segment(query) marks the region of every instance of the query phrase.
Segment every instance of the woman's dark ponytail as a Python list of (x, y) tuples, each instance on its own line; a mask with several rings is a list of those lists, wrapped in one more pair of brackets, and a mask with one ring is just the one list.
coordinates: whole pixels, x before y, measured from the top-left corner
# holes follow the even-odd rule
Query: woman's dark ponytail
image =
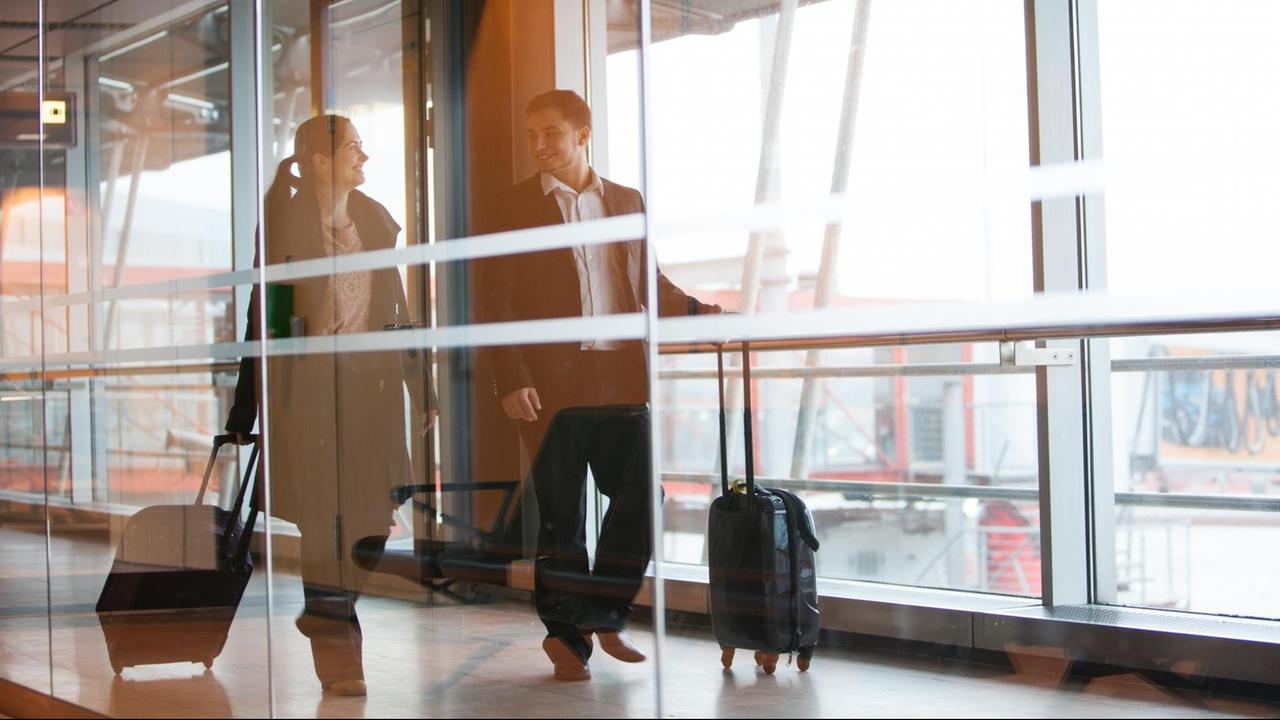
[(279, 217), (281, 211), (292, 197), (292, 191), (300, 186), (300, 178), (292, 174), (291, 167), (297, 160), (296, 156), (291, 156), (284, 159), (278, 166), (274, 179), (267, 192), (264, 201), (267, 218)]

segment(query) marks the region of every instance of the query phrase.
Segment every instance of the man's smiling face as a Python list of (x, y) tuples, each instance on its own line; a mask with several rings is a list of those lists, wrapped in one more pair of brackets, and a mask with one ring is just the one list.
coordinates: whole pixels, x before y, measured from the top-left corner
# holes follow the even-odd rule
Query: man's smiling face
[(527, 115), (526, 136), (529, 153), (541, 172), (554, 173), (569, 168), (585, 156), (586, 144), (591, 132), (587, 127), (575, 128), (554, 108), (535, 110)]

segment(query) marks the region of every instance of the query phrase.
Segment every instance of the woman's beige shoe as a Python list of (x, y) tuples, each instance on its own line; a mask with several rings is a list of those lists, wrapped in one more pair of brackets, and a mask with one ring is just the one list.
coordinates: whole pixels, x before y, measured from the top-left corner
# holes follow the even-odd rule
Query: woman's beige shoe
[(324, 692), (338, 696), (361, 697), (367, 695), (367, 684), (362, 680), (339, 680), (323, 685)]

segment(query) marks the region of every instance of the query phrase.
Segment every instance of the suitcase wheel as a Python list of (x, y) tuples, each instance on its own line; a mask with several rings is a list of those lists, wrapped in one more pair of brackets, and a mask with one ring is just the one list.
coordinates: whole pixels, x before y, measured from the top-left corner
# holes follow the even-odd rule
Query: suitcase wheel
[(207, 669), (211, 669), (215, 660), (211, 657), (207, 657), (202, 660), (203, 666)]
[(120, 676), (122, 674), (124, 667), (123, 665), (112, 661), (111, 666), (116, 676)]
[(762, 668), (766, 674), (772, 674), (775, 672), (779, 656), (777, 653), (769, 653), (758, 651), (754, 655), (756, 664)]
[(731, 647), (722, 647), (721, 660), (722, 666), (726, 669), (730, 669), (732, 665), (735, 654), (735, 649)]
[(799, 671), (803, 672), (809, 669), (814, 652), (814, 646), (800, 647), (796, 664)]

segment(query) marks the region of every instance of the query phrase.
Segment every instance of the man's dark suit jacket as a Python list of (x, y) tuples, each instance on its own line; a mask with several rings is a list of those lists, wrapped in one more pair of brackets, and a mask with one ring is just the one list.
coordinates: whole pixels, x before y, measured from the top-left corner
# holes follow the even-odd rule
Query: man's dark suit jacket
[[(474, 282), (477, 317), (482, 322), (500, 322), (583, 316), (578, 273), (572, 248), (566, 248), (502, 256), (485, 260), (475, 266)], [(499, 398), (522, 387), (536, 387), (544, 405), (564, 396), (581, 381), (575, 374), (581, 342), (516, 345), (493, 348), (488, 354)], [(496, 211), (476, 224), (480, 234), (561, 224), (565, 221), (554, 195), (544, 192), (537, 174), (513, 187), (493, 204)], [(609, 249), (618, 278), (623, 278), (629, 291), (623, 312), (640, 312), (648, 302), (644, 239), (635, 239), (602, 246)], [(687, 295), (659, 272), (657, 297), (659, 316), (707, 314), (719, 310)], [(610, 217), (644, 212), (644, 203), (639, 191), (602, 179), (605, 215)], [(636, 355), (624, 364), (640, 368), (646, 367), (643, 343), (627, 342), (623, 351)]]

